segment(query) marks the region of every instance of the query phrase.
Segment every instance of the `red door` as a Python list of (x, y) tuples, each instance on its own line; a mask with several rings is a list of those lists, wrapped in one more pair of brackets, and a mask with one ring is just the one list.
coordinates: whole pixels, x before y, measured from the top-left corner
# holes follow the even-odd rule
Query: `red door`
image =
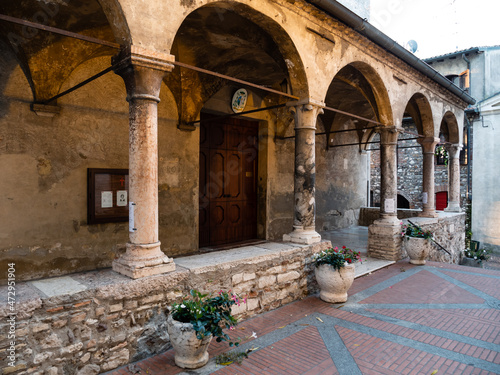
[(442, 211), (447, 207), (448, 199), (448, 193), (445, 191), (441, 192), (436, 193), (436, 210), (441, 211)]
[[(228, 118), (209, 122), (202, 122), (200, 126), (200, 218), (199, 222), (200, 230), (200, 247), (223, 245), (256, 238), (257, 230), (256, 220), (257, 214), (257, 147), (258, 123), (240, 119)], [(214, 117), (206, 114), (202, 114), (202, 120)]]

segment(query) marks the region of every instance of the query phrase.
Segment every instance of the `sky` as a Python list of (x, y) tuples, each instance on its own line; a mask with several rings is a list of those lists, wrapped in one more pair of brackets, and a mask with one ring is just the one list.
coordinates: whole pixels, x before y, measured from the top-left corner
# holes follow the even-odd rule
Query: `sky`
[(415, 40), (418, 45), (416, 56), (420, 58), (426, 58), (445, 54), (472, 47), (496, 45), (500, 45), (500, 0), (371, 0), (370, 9), (370, 23), (402, 45), (411, 40)]

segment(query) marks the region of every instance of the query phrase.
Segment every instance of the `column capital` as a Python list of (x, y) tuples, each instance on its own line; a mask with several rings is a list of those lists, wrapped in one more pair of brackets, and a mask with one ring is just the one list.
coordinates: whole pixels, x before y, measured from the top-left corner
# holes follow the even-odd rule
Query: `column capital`
[(325, 106), (324, 102), (314, 100), (310, 98), (305, 98), (298, 101), (288, 102), (287, 105), (295, 117), (295, 129), (316, 129), (316, 124), (317, 116), (324, 113), (323, 109)]
[(404, 128), (397, 126), (379, 126), (375, 127), (375, 132), (380, 134), (380, 139), (381, 145), (396, 145), (398, 139), (399, 133), (403, 132)]
[(445, 147), (448, 153), (450, 158), (458, 158), (459, 156), (460, 151), (462, 150), (463, 146), (462, 144), (446, 144)]
[(175, 66), (171, 63), (175, 60), (175, 56), (155, 51), (148, 50), (138, 46), (131, 45), (122, 49), (119, 53), (112, 58), (112, 64), (117, 66), (113, 71), (122, 77), (125, 82), (127, 93), (127, 101), (138, 99), (149, 100), (160, 102), (159, 95), (162, 80), (167, 73), (172, 71)]
[(420, 138), (416, 141), (422, 146), (423, 150), (423, 153), (430, 153), (434, 154), (436, 146), (440, 141), (440, 139), (435, 137), (426, 137), (424, 138)]

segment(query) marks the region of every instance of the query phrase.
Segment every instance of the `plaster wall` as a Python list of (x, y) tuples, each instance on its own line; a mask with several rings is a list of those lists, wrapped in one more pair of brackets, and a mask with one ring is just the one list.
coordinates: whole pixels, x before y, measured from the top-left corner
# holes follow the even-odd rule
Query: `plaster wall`
[(500, 190), (498, 187), (500, 183), (500, 177), (495, 166), (500, 157), (500, 150), (498, 146), (500, 123), (500, 114), (498, 111), (481, 116), (483, 117), (473, 122), (474, 136), (474, 143), (476, 146), (474, 150), (472, 183), (474, 191), (472, 197), (472, 239), (481, 242), (481, 248), (490, 248), (500, 253)]
[[(4, 88), (0, 117), (0, 173), (5, 177), (0, 179), (0, 257), (16, 263), (19, 279), (31, 279), (111, 266), (112, 260), (123, 251), (128, 238), (128, 223), (87, 224), (87, 168), (128, 168), (128, 106), (123, 80), (111, 73), (60, 99), (61, 113), (53, 117), (39, 117), (29, 109), (31, 94), (26, 80), (19, 67), (14, 67), (9, 75), (1, 77), (8, 82)], [(160, 239), (163, 249), (169, 256), (189, 253), (197, 249), (198, 239), (197, 224), (198, 155), (190, 151), (197, 148), (199, 133), (182, 132), (177, 129), (176, 108), (168, 89), (164, 86), (158, 111), (159, 157), (159, 197)], [(109, 66), (109, 57), (100, 57), (82, 64), (64, 84), (62, 91)], [(4, 66), (9, 63), (4, 57)]]

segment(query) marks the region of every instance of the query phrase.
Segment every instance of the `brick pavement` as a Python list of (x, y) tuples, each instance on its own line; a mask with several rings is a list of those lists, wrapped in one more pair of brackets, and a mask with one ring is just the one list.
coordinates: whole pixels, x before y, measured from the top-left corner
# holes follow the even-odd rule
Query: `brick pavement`
[[(152, 375), (180, 374), (253, 375), (262, 374), (291, 375), (339, 374), (343, 375), (368, 374), (390, 375), (395, 374), (429, 375), (458, 374), (500, 374), (500, 271), (474, 268), (430, 262), (425, 266), (413, 266), (404, 260), (391, 266), (355, 280), (347, 303), (338, 305), (325, 303), (313, 296), (242, 322), (230, 333), (233, 338), (239, 337), (243, 339), (240, 350), (256, 348), (241, 365), (217, 366), (213, 360), (216, 355), (228, 350), (227, 344), (213, 342), (209, 350), (211, 361), (201, 369), (186, 371), (175, 367), (172, 350), (136, 363), (132, 369), (127, 366), (107, 373), (113, 375), (147, 374)], [(248, 339), (252, 332), (257, 332), (258, 339)]]

